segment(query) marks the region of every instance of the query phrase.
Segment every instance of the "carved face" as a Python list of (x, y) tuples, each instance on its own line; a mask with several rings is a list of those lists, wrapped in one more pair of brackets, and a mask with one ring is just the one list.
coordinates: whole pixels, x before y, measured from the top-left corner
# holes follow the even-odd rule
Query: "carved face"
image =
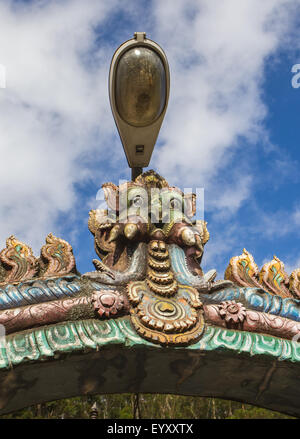
[(108, 206), (113, 212), (119, 223), (134, 222), (145, 223), (152, 227), (152, 225), (159, 227), (171, 223), (185, 222), (189, 223), (195, 212), (195, 194), (185, 194), (177, 188), (169, 187), (147, 187), (140, 184), (132, 183), (127, 183), (118, 187), (111, 184), (104, 185), (104, 190), (106, 199)]
[(168, 243), (175, 243), (181, 246), (194, 247), (197, 258), (203, 254), (203, 245), (207, 242), (209, 235), (204, 221), (192, 221), (196, 208), (196, 195), (191, 193), (186, 194), (176, 187), (172, 187), (161, 177), (152, 170), (141, 175), (133, 182), (124, 183), (118, 186), (108, 182), (102, 186), (109, 211), (90, 211), (89, 229), (95, 236), (96, 247), (102, 247), (105, 252), (113, 251), (112, 243), (119, 242), (121, 246), (117, 252), (122, 254), (122, 249), (128, 241), (148, 242), (153, 239), (166, 241)]

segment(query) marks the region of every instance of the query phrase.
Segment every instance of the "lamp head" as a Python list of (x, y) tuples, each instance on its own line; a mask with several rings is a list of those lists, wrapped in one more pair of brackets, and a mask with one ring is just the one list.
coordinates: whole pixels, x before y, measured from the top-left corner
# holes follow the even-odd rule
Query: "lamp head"
[(136, 32), (134, 38), (122, 44), (115, 52), (111, 64), (109, 78), (109, 91), (111, 107), (129, 166), (134, 169), (148, 167), (153, 150), (167, 107), (169, 97), (170, 79), (169, 68), (167, 58), (160, 46), (151, 40), (147, 39), (145, 32)]

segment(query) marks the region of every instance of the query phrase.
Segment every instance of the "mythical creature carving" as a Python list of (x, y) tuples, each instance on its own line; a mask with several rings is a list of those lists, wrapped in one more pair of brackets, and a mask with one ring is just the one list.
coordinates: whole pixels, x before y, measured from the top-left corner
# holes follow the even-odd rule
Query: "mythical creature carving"
[[(182, 194), (178, 188), (172, 187), (161, 177), (152, 170), (141, 175), (134, 182), (122, 184), (118, 187), (111, 183), (103, 184), (106, 201), (111, 211), (90, 211), (89, 227), (95, 238), (95, 248), (102, 261), (94, 260), (96, 271), (84, 274), (83, 277), (107, 284), (118, 285), (126, 285), (127, 295), (130, 305), (131, 322), (139, 334), (154, 342), (171, 345), (185, 344), (191, 341), (195, 341), (201, 336), (204, 324), (202, 306), (198, 291), (207, 292), (231, 285), (230, 281), (213, 282), (217, 273), (213, 270), (204, 275), (199, 264), (203, 254), (203, 248), (209, 238), (205, 221), (192, 221), (195, 211), (195, 194)], [(181, 285), (176, 278), (169, 252), (169, 245), (177, 246), (183, 249), (188, 269), (197, 282), (196, 287)]]
[(4, 325), (7, 333), (30, 330), (38, 326), (52, 325), (75, 321), (87, 321), (95, 319), (120, 321), (120, 325), (130, 325), (137, 337), (164, 346), (185, 346), (198, 342), (210, 328), (261, 333), (285, 339), (296, 339), (300, 333), (300, 269), (294, 270), (289, 278), (285, 271), (283, 263), (276, 257), (259, 271), (252, 255), (244, 249), (243, 255), (232, 258), (226, 271), (224, 280), (216, 280), (216, 270), (204, 273), (200, 265), (205, 245), (209, 239), (206, 221), (193, 220), (195, 212), (195, 194), (183, 194), (178, 188), (169, 186), (166, 180), (152, 170), (141, 175), (134, 181), (117, 186), (107, 182), (103, 187), (108, 210), (91, 210), (88, 225), (94, 237), (96, 252), (100, 259), (94, 259), (95, 271), (80, 275), (77, 271), (71, 246), (66, 241), (49, 234), (42, 249), (40, 258), (35, 258), (30, 248), (11, 236), (7, 241), (7, 247), (0, 254), (0, 324)]

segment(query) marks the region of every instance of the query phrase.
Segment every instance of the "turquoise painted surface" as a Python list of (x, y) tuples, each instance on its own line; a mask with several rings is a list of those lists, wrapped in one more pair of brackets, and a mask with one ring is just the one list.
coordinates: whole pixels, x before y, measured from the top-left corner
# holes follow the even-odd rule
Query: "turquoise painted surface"
[(279, 296), (272, 295), (266, 291), (256, 288), (246, 288), (237, 287), (231, 288), (214, 292), (210, 294), (204, 294), (200, 295), (210, 303), (219, 303), (223, 301), (230, 300), (240, 301), (246, 304), (247, 307), (263, 312), (284, 317), (299, 322), (300, 320), (300, 301), (295, 299), (286, 298), (282, 298)]
[(73, 296), (80, 291), (80, 277), (75, 275), (68, 275), (60, 278), (49, 278), (45, 280), (39, 279), (25, 281), (15, 285), (11, 284), (6, 285), (5, 287), (0, 289), (0, 310), (12, 308), (55, 300)]
[[(86, 352), (100, 349), (105, 346), (114, 344), (129, 347), (140, 345), (148, 346), (157, 349), (168, 349), (142, 339), (132, 328), (128, 317), (113, 320), (101, 321), (92, 319), (63, 323), (5, 337), (6, 344), (2, 341), (0, 352), (0, 369), (8, 369), (27, 362), (43, 361), (58, 357), (60, 353)], [(210, 326), (206, 326), (201, 340), (195, 344), (185, 348), (179, 347), (174, 349), (208, 351), (235, 352), (236, 354), (247, 353), (251, 355), (268, 355), (283, 361), (300, 362), (300, 343), (259, 334), (231, 330)]]
[[(285, 298), (273, 295), (259, 288), (249, 288), (236, 287), (232, 288), (229, 288), (207, 294), (201, 294), (201, 297), (209, 303), (219, 303), (223, 301), (230, 300), (242, 301), (248, 307), (263, 312), (269, 313), (297, 321), (300, 321), (300, 300)], [(197, 281), (198, 276), (193, 276), (188, 270), (184, 252), (181, 248), (175, 245), (171, 245), (169, 251), (170, 251), (172, 267), (176, 274), (176, 278), (179, 283), (193, 286)]]
[[(63, 299), (69, 297), (74, 297), (81, 290), (80, 276), (74, 275), (67, 275), (63, 277), (43, 279), (35, 279), (19, 283), (15, 285), (11, 284), (6, 285), (4, 288), (0, 288), (0, 310), (10, 309), (16, 307), (34, 304), (41, 303), (53, 300)], [(95, 290), (106, 289), (111, 289), (111, 285), (103, 285), (92, 281), (92, 285)]]

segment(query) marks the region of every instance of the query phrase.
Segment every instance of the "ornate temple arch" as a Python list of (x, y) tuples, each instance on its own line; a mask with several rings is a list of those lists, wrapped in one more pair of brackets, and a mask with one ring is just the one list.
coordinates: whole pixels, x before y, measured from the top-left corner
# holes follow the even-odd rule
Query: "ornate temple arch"
[[(89, 228), (95, 239), (95, 250), (100, 259), (93, 260), (96, 271), (82, 274), (77, 271), (71, 246), (66, 241), (49, 234), (38, 258), (29, 247), (12, 236), (8, 238), (6, 248), (0, 252), (0, 322), (7, 335), (0, 337), (0, 413), (7, 413), (33, 404), (80, 395), (138, 392), (207, 396), (236, 400), (298, 416), (300, 408), (297, 386), (300, 356), (300, 306), (299, 269), (288, 276), (281, 261), (276, 257), (259, 270), (251, 254), (244, 249), (242, 255), (231, 259), (223, 280), (216, 280), (216, 271), (202, 272), (201, 261), (209, 235), (206, 222), (193, 220), (195, 196), (184, 194), (152, 170), (121, 186), (106, 182), (104, 187), (108, 210), (90, 212)], [(164, 222), (160, 216), (156, 222), (151, 221), (151, 205), (158, 213), (163, 205), (169, 205), (169, 222)], [(136, 209), (125, 212), (119, 201), (124, 190), (130, 205), (134, 201)], [(144, 200), (140, 193), (147, 193)], [(142, 209), (144, 202), (149, 209)]]

